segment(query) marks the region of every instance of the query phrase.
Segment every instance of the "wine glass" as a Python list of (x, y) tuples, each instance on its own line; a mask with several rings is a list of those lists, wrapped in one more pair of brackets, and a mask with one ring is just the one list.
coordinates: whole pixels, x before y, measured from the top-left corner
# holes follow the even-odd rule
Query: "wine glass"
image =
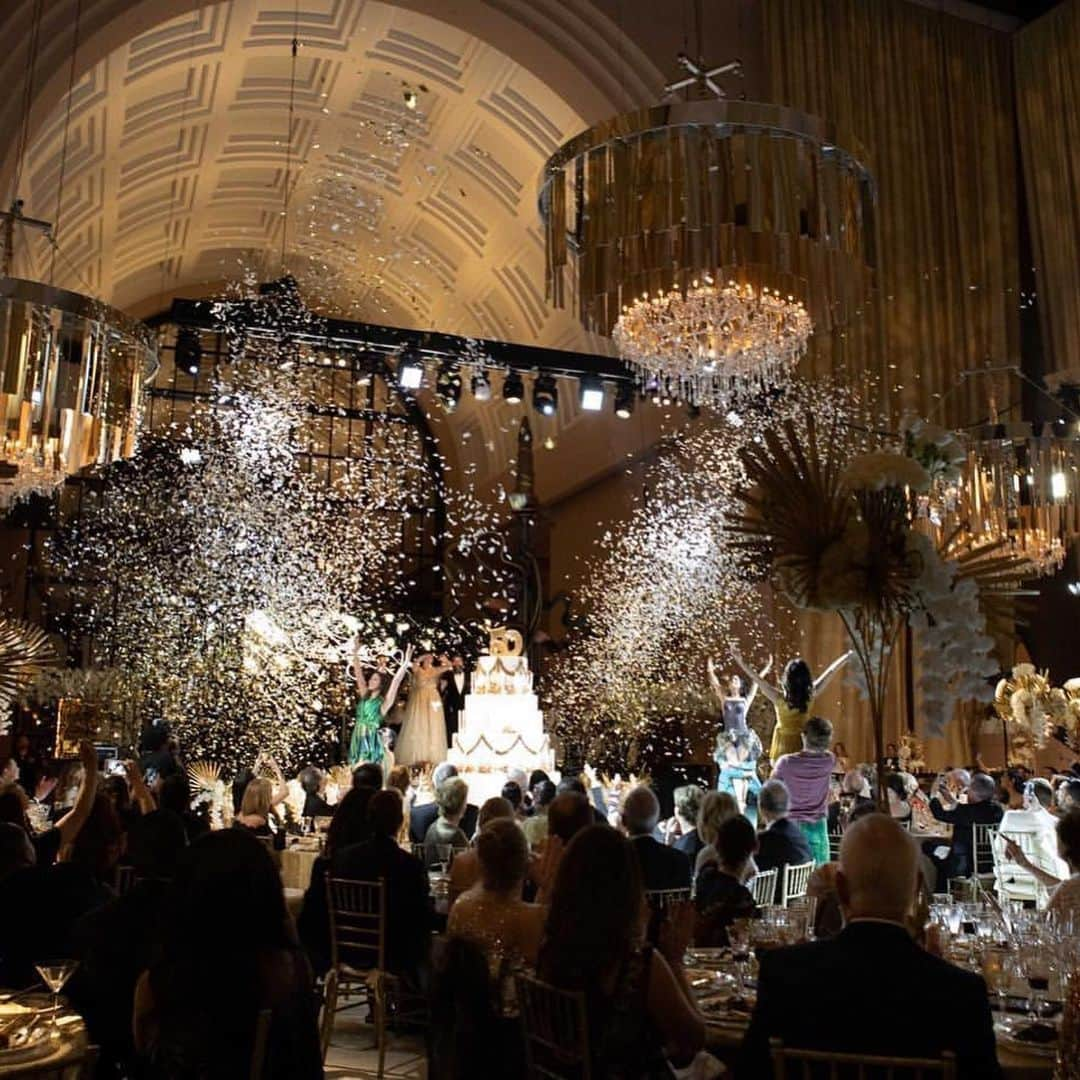
[(435, 844), (436, 862), (441, 873), (445, 875), (448, 871), (449, 866), (452, 858), (452, 845), (448, 844)]
[(998, 1003), (998, 1010), (1002, 1017), (1006, 1014), (1007, 992), (1010, 981), (1010, 974), (1007, 950), (994, 947), (988, 947), (983, 950), (982, 959), (982, 973), (987, 985), (988, 989), (996, 995)]
[(37, 971), (53, 995), (53, 1017), (54, 1025), (58, 1027), (59, 999), (59, 994), (78, 966), (78, 961), (69, 959), (48, 962), (35, 965)]
[(729, 944), (736, 965), (737, 983), (737, 994), (743, 997), (745, 981), (745, 965), (750, 957), (750, 930), (749, 919), (736, 919), (729, 926), (727, 931)]
[(1052, 955), (1042, 943), (1025, 944), (1022, 963), (1025, 977), (1031, 992), (1029, 1004), (1032, 1020), (1036, 1022), (1041, 1014), (1043, 997), (1049, 988)]

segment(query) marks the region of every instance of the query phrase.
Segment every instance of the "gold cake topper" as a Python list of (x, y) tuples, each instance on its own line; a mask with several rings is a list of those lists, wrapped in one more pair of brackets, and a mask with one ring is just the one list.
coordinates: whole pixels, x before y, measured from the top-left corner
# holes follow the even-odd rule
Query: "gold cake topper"
[(503, 627), (496, 627), (489, 630), (489, 653), (493, 656), (516, 656), (521, 655), (523, 648), (523, 639), (521, 634), (516, 630)]

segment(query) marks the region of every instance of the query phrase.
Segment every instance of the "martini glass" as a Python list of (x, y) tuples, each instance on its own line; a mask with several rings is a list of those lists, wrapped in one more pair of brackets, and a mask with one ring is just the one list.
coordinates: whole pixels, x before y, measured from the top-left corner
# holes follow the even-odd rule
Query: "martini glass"
[(37, 971), (53, 995), (53, 1023), (55, 1028), (59, 1028), (58, 1020), (59, 1008), (59, 994), (78, 966), (78, 962), (70, 959), (53, 961), (34, 965)]

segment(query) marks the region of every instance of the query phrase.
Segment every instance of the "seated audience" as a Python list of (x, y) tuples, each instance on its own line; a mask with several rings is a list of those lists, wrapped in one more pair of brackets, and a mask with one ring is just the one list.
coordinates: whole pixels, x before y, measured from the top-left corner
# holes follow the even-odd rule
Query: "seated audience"
[(333, 809), (325, 800), (323, 795), (326, 779), (324, 772), (312, 765), (302, 769), (299, 775), (299, 782), (305, 794), (304, 804), (300, 816), (308, 818), (332, 816)]
[(1060, 784), (1056, 793), (1056, 800), (1059, 811), (1065, 813), (1074, 808), (1080, 808), (1080, 779), (1067, 779)]
[(594, 808), (583, 793), (575, 791), (562, 791), (555, 797), (548, 810), (548, 836), (558, 838), (564, 846), (579, 832), (595, 822)]
[(815, 862), (821, 865), (829, 860), (827, 813), (830, 779), (836, 761), (829, 749), (832, 741), (832, 724), (821, 717), (812, 716), (805, 723), (802, 734), (803, 749), (796, 753), (784, 755), (775, 763), (771, 779), (784, 782), (789, 794), (788, 813), (791, 821), (799, 827), (806, 837)]
[(1053, 805), (1053, 790), (1048, 781), (1036, 777), (1025, 784), (1023, 795), (1023, 808), (1005, 811), (998, 828), (1001, 836), (1018, 843), (1023, 849), (1029, 863), (1033, 863), (1059, 882), (1069, 876), (1068, 866), (1058, 853), (1058, 842), (1056, 828), (1059, 819), (1048, 809)]
[(871, 786), (869, 781), (860, 769), (853, 769), (844, 774), (841, 786), (841, 799), (845, 806), (848, 815), (855, 809), (866, 804), (874, 805), (874, 801), (871, 795)]
[(553, 782), (545, 779), (537, 783), (532, 789), (533, 813), (522, 822), (522, 827), (531, 848), (536, 849), (542, 847), (547, 838), (548, 832), (548, 811), (551, 803), (556, 796), (556, 788)]
[(1058, 820), (1056, 830), (1060, 857), (1067, 865), (1071, 876), (1057, 886), (1050, 900), (1048, 912), (1063, 918), (1071, 915), (1074, 927), (1080, 927), (1080, 807), (1073, 807)]
[(3, 820), (0, 824), (0, 886), (12, 875), (19, 871), (35, 866), (35, 851), (26, 832), (22, 827)]
[(647, 913), (639, 863), (631, 842), (609, 827), (593, 825), (579, 832), (565, 849), (555, 877), (538, 966), (539, 978), (563, 989), (584, 992), (593, 1076), (660, 1076), (667, 1067), (665, 1056), (676, 1066), (686, 1066), (704, 1045), (705, 1027), (686, 981), (682, 962), (692, 926), (692, 908), (679, 906), (664, 926), (658, 950), (645, 944), (643, 936)]
[(626, 795), (621, 812), (622, 823), (639, 861), (644, 891), (690, 889), (692, 868), (690, 860), (685, 853), (661, 844), (654, 836), (660, 818), (660, 805), (655, 793), (646, 785), (637, 785)]
[(165, 1080), (193, 1077), (241, 1077), (249, 1074), (257, 1018), (261, 1009), (271, 1012), (263, 1076), (292, 1080), (321, 1077), (323, 1073), (310, 968), (293, 938), (280, 878), (267, 848), (244, 830), (225, 830), (205, 835), (183, 853), (170, 891), (167, 915), (168, 932), (162, 939), (160, 953), (136, 985), (133, 1030), (136, 1051), (145, 1059), (150, 1075)]
[(912, 808), (908, 800), (908, 791), (901, 773), (892, 772), (886, 778), (886, 790), (890, 814), (894, 819), (902, 823), (910, 821), (912, 813)]
[(510, 968), (523, 964), (535, 966), (546, 911), (539, 905), (522, 901), (522, 891), (528, 866), (528, 847), (523, 832), (512, 817), (495, 817), (477, 833), (475, 847), (480, 869), (480, 880), (459, 897), (451, 911), (447, 926), (447, 935), (466, 939), (479, 947), (487, 959), (493, 977), (500, 976), (500, 966), (504, 963)]
[(379, 764), (372, 762), (362, 762), (353, 770), (352, 783), (353, 788), (366, 788), (379, 791), (383, 786), (383, 770)]
[(738, 804), (734, 796), (727, 792), (711, 791), (703, 795), (697, 818), (697, 830), (703, 845), (696, 857), (694, 865), (695, 875), (708, 862), (718, 860), (716, 844), (720, 826), (728, 819), (739, 814)]
[(191, 796), (187, 779), (181, 775), (172, 775), (158, 785), (158, 804), (160, 809), (171, 811), (182, 821), (188, 844), (210, 830), (210, 825), (205, 815), (196, 812), (191, 809)]
[(759, 913), (752, 896), (746, 886), (757, 845), (755, 830), (745, 817), (739, 815), (727, 819), (719, 829), (716, 845), (719, 861), (706, 863), (697, 877), (695, 896), (698, 918), (694, 941), (698, 946), (725, 946), (729, 945), (727, 929), (736, 919), (756, 917)]
[[(169, 932), (165, 922), (165, 903), (178, 860), (187, 845), (184, 824), (170, 810), (159, 810), (139, 817), (129, 832), (129, 854), (136, 878), (130, 890), (83, 917), (74, 927), (73, 934), (79, 966), (65, 991), (86, 1020), (92, 1041), (100, 1046), (103, 1061), (124, 1075), (132, 1068), (134, 1050), (131, 1026), (135, 988), (139, 975), (150, 965), (159, 941)], [(169, 780), (182, 779), (175, 773)]]
[(246, 829), (259, 838), (273, 838), (277, 831), (270, 823), (272, 808), (273, 786), (270, 780), (263, 778), (252, 778), (244, 792), (239, 812), (234, 819), (234, 827)]
[(384, 884), (386, 913), (385, 935), (386, 965), (390, 972), (417, 978), (422, 968), (426, 966), (430, 939), (432, 912), (428, 877), (421, 863), (397, 844), (397, 836), (403, 820), (403, 809), (400, 795), (396, 790), (385, 789), (373, 793), (368, 806), (368, 817), (372, 834), (370, 839), (345, 847), (334, 854), (331, 871), (332, 876), (363, 881), (382, 880)]
[[(951, 844), (946, 844), (938, 838), (924, 841), (923, 848), (937, 870), (937, 879), (934, 892), (946, 892), (949, 879), (968, 877), (977, 872), (990, 872), (992, 865), (975, 867), (974, 836), (974, 824), (998, 825), (1003, 815), (1002, 807), (994, 798), (996, 787), (992, 778), (981, 772), (971, 778), (966, 791), (967, 803), (962, 803), (950, 793), (950, 783), (938, 781), (936, 793), (930, 802), (931, 813), (935, 819), (952, 825)], [(952, 784), (962, 783), (962, 779)]]
[(24, 828), (34, 845), (37, 867), (44, 868), (53, 864), (62, 848), (66, 848), (72, 843), (91, 812), (98, 790), (97, 754), (92, 744), (83, 741), (79, 749), (82, 766), (82, 782), (71, 809), (57, 818), (52, 826), (39, 834), (35, 834), (27, 816), (29, 801), (21, 786), (13, 784), (0, 789), (0, 821), (6, 821)]
[[(834, 939), (767, 951), (760, 958), (757, 1003), (743, 1043), (737, 1076), (755, 1079), (771, 1075), (769, 1039), (779, 1039), (786, 1047), (858, 1054), (934, 1058), (949, 1050), (957, 1056), (958, 1076), (970, 1080), (1001, 1077), (986, 989), (982, 978), (923, 951), (912, 939), (905, 922), (915, 898), (917, 883), (917, 850), (904, 829), (887, 816), (873, 812), (849, 827), (842, 841), (836, 885), (847, 924)], [(864, 971), (869, 960), (888, 977), (880, 979), (873, 994), (852, 991), (851, 972)]]
[(398, 843), (407, 848), (410, 842), (409, 837), (412, 805), (415, 797), (415, 790), (411, 783), (411, 776), (409, 766), (401, 765), (391, 769), (387, 778), (387, 787), (398, 791), (402, 798), (403, 816), (403, 821), (401, 833), (398, 838)]
[(525, 816), (523, 802), (524, 798), (522, 789), (518, 783), (513, 780), (509, 780), (503, 786), (501, 792), (501, 797), (507, 800), (511, 805), (517, 818)]
[(607, 825), (608, 821), (606, 814), (597, 806), (595, 800), (591, 801), (589, 792), (585, 784), (579, 776), (563, 776), (557, 786), (557, 794), (579, 794), (587, 799), (591, 808), (594, 823)]
[[(438, 807), (436, 802), (413, 804), (410, 814), (410, 840), (417, 845), (425, 842), (428, 829), (438, 816)], [(458, 775), (456, 767), (446, 761), (436, 767), (432, 775), (433, 788), (436, 793), (444, 781)], [(475, 832), (479, 808), (469, 802), (459, 825), (467, 837), (471, 838)]]
[(690, 784), (676, 788), (674, 792), (674, 816), (679, 828), (679, 835), (673, 840), (673, 846), (688, 856), (692, 864), (696, 863), (698, 853), (705, 846), (697, 827), (698, 816), (705, 793), (699, 785)]
[(836, 876), (839, 866), (838, 862), (830, 862), (815, 868), (808, 882), (807, 896), (817, 900), (814, 924), (814, 936), (821, 940), (834, 937), (843, 929), (843, 914), (836, 886)]
[(460, 826), (466, 808), (468, 789), (465, 781), (455, 775), (444, 781), (436, 791), (436, 805), (438, 809), (438, 816), (429, 828), (424, 840), (425, 862), (430, 865), (440, 862), (438, 848), (447, 845), (455, 849), (465, 849), (468, 844), (468, 839)]
[(789, 792), (783, 781), (772, 778), (763, 785), (759, 798), (759, 820), (766, 826), (758, 837), (758, 849), (755, 859), (759, 872), (777, 868), (776, 897), (780, 896), (784, 867), (790, 865), (801, 865), (811, 861), (813, 857), (809, 843), (804, 833), (789, 817)]
[(479, 859), (475, 849), (477, 839), (487, 823), (498, 818), (514, 818), (513, 808), (508, 801), (499, 796), (486, 800), (480, 810), (478, 821), (478, 829), (468, 849), (455, 857), (450, 870), (449, 903), (452, 907), (457, 898), (476, 883), (480, 877)]

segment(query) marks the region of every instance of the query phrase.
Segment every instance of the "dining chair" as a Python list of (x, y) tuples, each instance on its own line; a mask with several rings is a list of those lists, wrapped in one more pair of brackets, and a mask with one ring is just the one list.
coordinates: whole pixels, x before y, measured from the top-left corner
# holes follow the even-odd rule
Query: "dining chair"
[(325, 981), (324, 1001), (320, 1035), (324, 1061), (332, 1034), (340, 996), (356, 995), (359, 999), (355, 1004), (367, 1004), (373, 1015), (378, 1056), (378, 1078), (383, 1076), (386, 1047), (385, 886), (383, 881), (361, 881), (337, 878), (328, 872), (326, 882), (330, 928), (331, 962)]
[(770, 1055), (773, 1066), (773, 1080), (879, 1080), (884, 1076), (891, 1080), (923, 1080), (931, 1077), (943, 1080), (955, 1080), (957, 1075), (955, 1056), (952, 1052), (945, 1052), (937, 1059), (906, 1058), (786, 1048), (779, 1039), (770, 1039)]
[(764, 872), (760, 872), (748, 882), (748, 887), (753, 897), (755, 903), (759, 908), (774, 903), (778, 871), (775, 867)]
[(652, 890), (645, 890), (645, 898), (650, 908), (654, 911), (662, 913), (666, 911), (669, 906), (675, 903), (690, 901), (691, 897), (691, 888)]
[(815, 863), (812, 861), (802, 864), (784, 866), (781, 887), (780, 905), (785, 908), (791, 899), (806, 895), (810, 877), (814, 869)]
[(841, 830), (828, 831), (828, 840), (830, 861), (838, 861), (843, 834)]
[(520, 974), (515, 977), (516, 992), (524, 1036), (527, 1080), (590, 1080), (590, 1055), (584, 993), (562, 990), (532, 977)]
[(982, 824), (974, 824), (973, 829), (973, 876), (991, 885), (995, 878), (995, 872), (997, 861), (998, 829), (996, 825)]

